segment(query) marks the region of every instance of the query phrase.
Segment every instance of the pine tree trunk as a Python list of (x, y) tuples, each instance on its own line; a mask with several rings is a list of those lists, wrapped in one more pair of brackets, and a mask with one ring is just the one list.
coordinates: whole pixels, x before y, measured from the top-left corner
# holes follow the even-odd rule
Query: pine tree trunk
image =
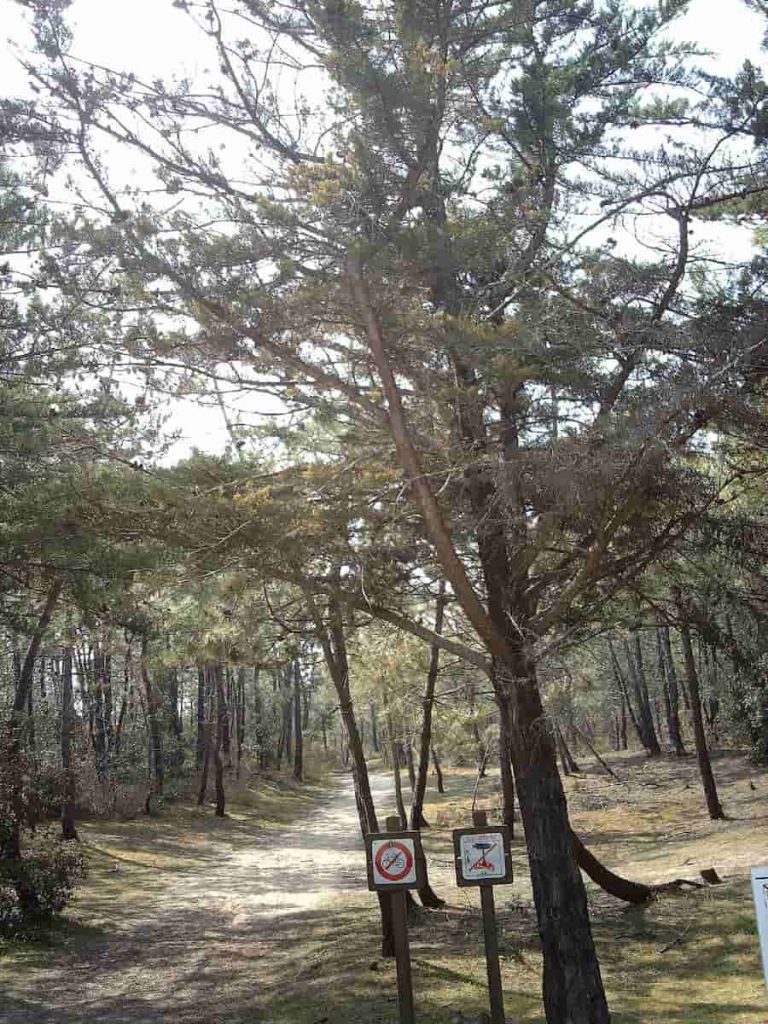
[(691, 641), (686, 609), (679, 591), (676, 587), (674, 594), (680, 619), (679, 628), (682, 645), (685, 674), (689, 692), (691, 719), (699, 770), (709, 815), (712, 820), (724, 819), (725, 815), (720, 802), (713, 773), (703, 724), (699, 684)]
[(522, 652), (511, 651), (506, 665), (496, 664), (496, 684), (501, 693), (507, 695), (517, 713), (513, 715), (512, 753), (518, 797), (528, 850), (532, 884), (544, 959), (543, 994), (547, 1021), (551, 1024), (609, 1024), (609, 1016), (597, 957), (592, 937), (585, 890), (572, 841), (565, 797), (556, 764), (554, 747), (546, 722), (533, 666)]
[(200, 663), (198, 669), (198, 678), (196, 712), (197, 733), (196, 738), (196, 767), (198, 771), (202, 768), (205, 756), (206, 744), (206, 691), (207, 669)]
[[(430, 653), (430, 658), (422, 704), (422, 718), (419, 742), (419, 757), (412, 794), (412, 799), (410, 821), (412, 830), (428, 827), (423, 815), (423, 806), (426, 792), (432, 732), (432, 722), (436, 685), (439, 669), (439, 648), (433, 643)], [(442, 635), (444, 612), (446, 598), (445, 581), (441, 579), (436, 600), (434, 633)]]
[(508, 701), (499, 696), (497, 700), (499, 708), (499, 724), (500, 728), (499, 743), (499, 755), (501, 788), (503, 808), (503, 822), (509, 830), (510, 837), (514, 837), (515, 815), (515, 788), (512, 764), (512, 726), (509, 718), (510, 710)]
[(665, 675), (670, 703), (671, 724), (672, 732), (671, 739), (676, 754), (681, 755), (686, 754), (682, 733), (679, 711), (679, 686), (671, 647), (669, 627), (664, 625), (661, 630), (661, 641)]
[(438, 756), (434, 744), (431, 748), (432, 759), (436, 777), (438, 793), (443, 795), (445, 792), (443, 775)]
[(148, 634), (143, 632), (141, 642), (141, 655), (140, 660), (141, 674), (145, 692), (150, 738), (152, 776), (145, 806), (145, 810), (147, 814), (151, 813), (152, 796), (162, 796), (164, 788), (164, 759), (161, 724), (159, 718), (158, 699), (149, 674), (149, 645)]
[(61, 812), (62, 840), (77, 840), (78, 836), (75, 824), (76, 790), (76, 775), (72, 765), (72, 737), (74, 725), (73, 679), (72, 675), (73, 657), (72, 648), (70, 644), (63, 651), (61, 680), (62, 684), (61, 705), (61, 758), (63, 773), (63, 798)]
[(301, 674), (299, 660), (295, 659), (293, 666), (294, 693), (293, 697), (294, 713), (294, 750), (293, 777), (300, 783), (303, 779), (303, 748)]

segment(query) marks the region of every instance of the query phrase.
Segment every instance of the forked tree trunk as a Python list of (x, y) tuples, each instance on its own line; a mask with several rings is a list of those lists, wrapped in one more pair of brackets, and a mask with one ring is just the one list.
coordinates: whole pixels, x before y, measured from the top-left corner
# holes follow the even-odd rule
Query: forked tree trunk
[(698, 677), (691, 641), (686, 609), (679, 590), (675, 588), (674, 595), (680, 620), (679, 629), (682, 643), (685, 674), (689, 693), (691, 718), (699, 770), (709, 815), (712, 820), (718, 820), (726, 817), (720, 802), (710, 760), (702, 716), (701, 700)]
[[(411, 491), (421, 510), (426, 529), (444, 573), (468, 619), (493, 657), (493, 688), (511, 705), (512, 756), (531, 869), (531, 877), (543, 952), (543, 998), (548, 1024), (609, 1024), (610, 1018), (591, 932), (585, 888), (575, 859), (565, 798), (545, 718), (534, 667), (521, 646), (526, 608), (512, 607), (512, 580), (508, 549), (499, 516), (498, 492), (488, 487), (473, 469), (468, 471), (472, 507), (478, 523), (475, 529), (489, 607), (483, 605), (459, 556), (411, 434), (396, 376), (390, 363), (387, 346), (359, 261), (353, 257), (347, 263), (347, 279), (366, 333), (368, 345), (387, 403), (389, 425), (400, 463), (408, 475)], [(482, 450), (485, 426), (471, 399), (461, 403), (462, 435), (469, 449)], [(440, 299), (446, 299), (451, 284), (442, 281), (434, 291), (446, 290)], [(476, 385), (475, 378), (466, 380), (468, 391)]]

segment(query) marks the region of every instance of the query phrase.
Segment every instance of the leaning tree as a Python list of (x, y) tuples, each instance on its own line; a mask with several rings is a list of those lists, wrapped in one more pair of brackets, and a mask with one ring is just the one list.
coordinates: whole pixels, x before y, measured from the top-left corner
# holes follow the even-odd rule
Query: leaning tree
[[(690, 458), (711, 426), (758, 419), (753, 397), (739, 386), (749, 332), (701, 307), (694, 287), (702, 267), (692, 228), (694, 216), (734, 197), (756, 158), (739, 152), (738, 128), (719, 102), (726, 85), (697, 73), (689, 48), (664, 42), (664, 30), (688, 3), (670, 0), (645, 10), (622, 0), (525, 0), (504, 4), (455, 0), (370, 4), (315, 0), (274, 5), (256, 0), (175, 0), (181, 14), (195, 19), (211, 47), (218, 71), (169, 83), (81, 63), (59, 13), (67, 4), (34, 3), (41, 57), (30, 70), (41, 93), (32, 113), (67, 137), (90, 182), (80, 182), (78, 245), (114, 269), (113, 284), (135, 304), (136, 326), (129, 339), (133, 358), (227, 376), (239, 389), (276, 396), (300, 418), (310, 412), (362, 436), (402, 473), (402, 485), (377, 508), (418, 525), (429, 562), (438, 564), (487, 658), (514, 767), (544, 955), (544, 1000), (549, 1023), (597, 1024), (609, 1018), (564, 796), (536, 676), (541, 658), (680, 537), (719, 496), (716, 482)], [(147, 189), (125, 182), (111, 156), (117, 144), (133, 148)]]

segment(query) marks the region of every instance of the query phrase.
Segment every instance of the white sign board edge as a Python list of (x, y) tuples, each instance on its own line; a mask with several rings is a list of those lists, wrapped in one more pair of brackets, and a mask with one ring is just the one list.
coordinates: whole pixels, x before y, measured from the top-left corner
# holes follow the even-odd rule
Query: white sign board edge
[(765, 981), (768, 989), (768, 866), (751, 869), (752, 887), (762, 958)]
[[(411, 885), (417, 881), (415, 846), (414, 840), (409, 838), (402, 838), (395, 840), (374, 840), (371, 845), (372, 872), (374, 883), (378, 885)], [(410, 853), (410, 867), (408, 871), (399, 877), (393, 878), (383, 875), (379, 869), (377, 862), (377, 857), (381, 848), (393, 848), (395, 843), (403, 847)], [(404, 867), (406, 862), (404, 861), (402, 866)]]
[[(505, 877), (506, 871), (504, 842), (502, 833), (490, 831), (486, 834), (469, 834), (460, 836), (460, 848), (462, 877), (468, 881), (485, 878), (499, 879)], [(469, 866), (483, 859), (491, 867), (480, 867), (471, 871)], [(491, 848), (484, 850), (478, 848), (477, 843), (484, 844), (492, 844)]]

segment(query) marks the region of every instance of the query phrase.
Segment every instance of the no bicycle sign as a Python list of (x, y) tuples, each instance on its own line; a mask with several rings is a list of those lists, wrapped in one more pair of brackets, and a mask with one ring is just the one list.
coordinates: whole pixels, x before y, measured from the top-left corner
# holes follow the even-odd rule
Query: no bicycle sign
[(389, 832), (369, 835), (366, 838), (369, 889), (374, 890), (395, 891), (403, 889), (419, 888), (422, 884), (422, 869), (423, 859), (418, 832)]

